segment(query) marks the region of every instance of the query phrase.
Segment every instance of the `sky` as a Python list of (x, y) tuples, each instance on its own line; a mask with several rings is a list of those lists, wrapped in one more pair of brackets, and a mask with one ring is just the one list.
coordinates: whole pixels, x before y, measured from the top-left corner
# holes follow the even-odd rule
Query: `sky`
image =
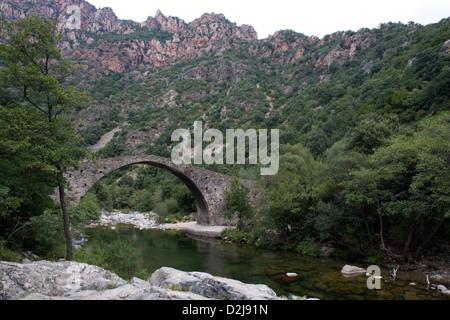
[(164, 15), (179, 17), (188, 23), (198, 18), (204, 13), (223, 13), (227, 19), (239, 25), (245, 24), (253, 26), (258, 34), (258, 39), (264, 39), (278, 31), (289, 29), (310, 36), (317, 36), (321, 38), (325, 35), (340, 31), (357, 30), (364, 27), (371, 29), (377, 27), (380, 23), (395, 22), (407, 23), (413, 21), (424, 25), (437, 22), (450, 16), (450, 0), (378, 0), (374, 1), (356, 0), (278, 0), (274, 1), (260, 0), (158, 0), (86, 0), (98, 8), (111, 7), (120, 19), (129, 19), (139, 22), (145, 21), (149, 15), (154, 17), (158, 8)]

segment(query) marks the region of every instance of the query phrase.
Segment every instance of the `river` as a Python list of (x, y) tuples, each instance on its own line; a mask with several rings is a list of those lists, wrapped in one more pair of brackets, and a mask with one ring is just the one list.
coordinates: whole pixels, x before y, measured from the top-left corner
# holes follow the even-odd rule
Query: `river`
[[(291, 252), (275, 251), (260, 249), (253, 246), (247, 246), (229, 243), (214, 239), (196, 238), (189, 236), (183, 231), (154, 229), (140, 230), (130, 225), (118, 224), (114, 230), (109, 227), (102, 226), (86, 229), (85, 233), (90, 237), (87, 246), (103, 241), (126, 240), (132, 241), (141, 251), (146, 268), (152, 272), (163, 266), (171, 267), (185, 271), (197, 271), (206, 272), (216, 276), (220, 276), (239, 280), (246, 283), (260, 283), (268, 285), (279, 295), (287, 296), (291, 295), (311, 297), (328, 300), (373, 300), (377, 299), (396, 300), (414, 299), (429, 300), (450, 300), (450, 296), (439, 292), (435, 289), (428, 289), (424, 274), (398, 271), (396, 282), (389, 274), (389, 270), (382, 269), (381, 290), (369, 290), (366, 283), (367, 277), (363, 275), (348, 278), (343, 276), (340, 271), (347, 262), (336, 259), (308, 257)], [(288, 277), (285, 273), (296, 273), (297, 277)]]

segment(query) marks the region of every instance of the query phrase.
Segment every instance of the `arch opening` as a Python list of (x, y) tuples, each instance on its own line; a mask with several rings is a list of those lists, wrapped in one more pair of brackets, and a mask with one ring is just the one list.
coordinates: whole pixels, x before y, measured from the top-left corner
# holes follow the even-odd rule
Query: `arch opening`
[(138, 162), (127, 163), (119, 166), (115, 166), (109, 170), (105, 168), (93, 179), (89, 186), (85, 185), (85, 189), (83, 193), (80, 198), (80, 201), (95, 184), (103, 178), (109, 174), (115, 171), (134, 165), (149, 165), (155, 167), (160, 168), (170, 173), (175, 176), (179, 180), (189, 189), (192, 195), (195, 200), (197, 207), (197, 223), (202, 224), (209, 224), (210, 220), (209, 215), (209, 210), (207, 202), (202, 192), (199, 188), (194, 181), (193, 181), (187, 176), (182, 172), (176, 169), (164, 164), (153, 161), (136, 161)]

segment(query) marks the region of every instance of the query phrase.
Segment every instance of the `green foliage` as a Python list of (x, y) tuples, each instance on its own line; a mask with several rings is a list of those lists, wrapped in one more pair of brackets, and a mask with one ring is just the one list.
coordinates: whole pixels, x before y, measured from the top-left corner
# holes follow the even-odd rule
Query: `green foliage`
[(298, 244), (295, 250), (297, 252), (303, 255), (308, 256), (316, 256), (320, 253), (320, 249), (312, 238), (306, 238)]
[(277, 176), (266, 178), (264, 182), (266, 190), (266, 195), (264, 202), (266, 205), (263, 210), (263, 223), (267, 229), (275, 229), (281, 242), (287, 244), (300, 241), (309, 234), (313, 225), (315, 201), (315, 185), (314, 187), (315, 174), (314, 170), (316, 163), (309, 150), (300, 144), (292, 146), (288, 144), (281, 149), (280, 164), (280, 171)]
[(229, 219), (233, 219), (236, 214), (237, 218), (237, 226), (240, 231), (243, 231), (246, 227), (246, 225), (251, 218), (254, 210), (252, 206), (249, 201), (249, 188), (243, 185), (238, 179), (234, 177), (231, 183), (229, 191), (225, 191), (225, 200), (228, 211), (224, 212), (224, 216)]
[(22, 258), (19, 254), (6, 248), (4, 248), (0, 246), (0, 261), (4, 261), (15, 262), (21, 263), (23, 259)]
[(154, 212), (158, 214), (158, 222), (171, 222), (171, 217), (169, 216), (173, 215), (178, 212), (179, 208), (178, 207), (177, 201), (174, 199), (168, 199), (164, 201), (157, 204), (154, 208)]
[[(265, 191), (258, 211), (248, 205), (248, 190), (235, 183), (227, 195), (228, 217), (237, 214), (241, 229), (248, 228), (246, 238), (263, 247), (283, 247), (314, 254), (313, 241), (333, 242), (338, 247), (337, 254), (347, 257), (360, 254), (372, 257), (379, 247), (403, 247), (405, 255), (419, 256), (436, 236), (448, 237), (448, 131), (450, 57), (443, 53), (443, 45), (450, 37), (449, 19), (427, 26), (388, 23), (377, 29), (330, 35), (316, 41), (290, 31), (280, 32), (279, 37), (289, 44), (301, 43), (301, 46), (267, 56), (249, 54), (250, 45), (262, 52), (275, 49), (271, 42), (230, 42), (230, 50), (176, 63), (158, 71), (150, 69), (143, 80), (132, 80), (142, 69), (103, 73), (100, 80), (90, 80), (87, 75), (70, 74), (70, 63), (60, 59), (61, 55), (49, 36), (56, 28), (56, 21), (45, 24), (36, 17), (19, 23), (17, 33), (12, 32), (13, 24), (2, 21), (3, 41), (0, 48), (2, 63), (0, 104), (7, 106), (0, 108), (0, 233), (4, 239), (14, 231), (15, 226), (51, 207), (49, 195), (57, 184), (55, 162), (68, 166), (75, 164), (82, 154), (71, 147), (80, 145), (81, 141), (62, 129), (70, 127), (62, 121), (48, 126), (43, 124), (43, 116), (52, 120), (62, 114), (76, 120), (85, 98), (84, 93), (47, 75), (46, 69), (74, 83), (83, 83), (92, 93), (95, 105), (107, 103), (110, 108), (96, 118), (96, 125), (88, 127), (82, 134), (86, 145), (94, 144), (101, 135), (127, 121), (128, 125), (98, 154), (103, 157), (113, 157), (129, 153), (125, 146), (131, 132), (156, 130), (158, 138), (140, 147), (145, 153), (170, 157), (171, 133), (175, 128), (190, 127), (195, 120), (204, 119), (209, 127), (221, 130), (239, 127), (281, 129), (281, 167), (278, 175), (261, 179), (260, 183)], [(138, 169), (134, 180), (127, 176), (128, 169), (116, 171), (95, 185), (88, 199), (91, 205), (72, 209), (73, 220), (96, 211), (95, 202), (102, 208), (146, 211), (157, 210), (168, 220), (195, 210), (195, 201), (187, 187), (172, 176), (163, 174), (159, 169), (144, 167)], [(79, 32), (95, 40), (92, 44), (80, 43), (85, 47), (98, 47), (107, 42), (128, 46), (137, 39), (166, 41), (172, 34), (137, 27), (133, 33), (125, 34)], [(362, 39), (351, 59), (326, 65), (322, 63), (332, 50), (349, 50), (346, 42), (352, 34)], [(236, 165), (213, 165), (206, 168), (242, 178), (258, 178), (258, 167)], [(38, 60), (30, 60), (9, 44), (20, 43), (31, 39), (28, 52)], [(30, 30), (39, 30), (35, 35), (48, 51), (39, 52)], [(171, 104), (161, 105), (169, 89), (176, 93)], [(46, 52), (52, 57), (48, 65), (42, 57)], [(300, 48), (303, 56), (293, 61)], [(33, 112), (24, 105), (39, 107)], [(50, 102), (52, 109), (45, 109), (45, 102)], [(46, 92), (52, 92), (51, 99), (46, 98)]]
[(238, 243), (244, 241), (249, 244), (252, 244), (252, 234), (248, 232), (242, 232), (234, 228), (227, 228), (222, 231), (221, 236), (222, 239), (226, 238), (230, 241)]
[(357, 125), (352, 131), (348, 144), (348, 148), (366, 154), (371, 154), (375, 148), (382, 146), (390, 136), (399, 131), (399, 122), (394, 118), (383, 118), (375, 114), (368, 114), (360, 119)]
[[(196, 211), (196, 202), (190, 190), (180, 180), (170, 173), (164, 170), (151, 166), (145, 165), (118, 170), (110, 174), (94, 185), (90, 192), (95, 196), (100, 207), (111, 211), (115, 209), (145, 212), (155, 211), (159, 216), (159, 221), (163, 222), (173, 219), (183, 220), (184, 216)], [(137, 175), (134, 180), (131, 176), (132, 172)]]
[[(13, 179), (28, 178), (26, 170), (37, 172), (42, 181), (28, 183), (41, 201), (48, 199), (52, 185), (64, 188), (65, 180), (63, 174), (69, 167), (77, 167), (79, 160), (87, 155), (87, 151), (80, 146), (80, 140), (68, 123), (59, 116), (88, 102), (88, 93), (66, 84), (64, 80), (71, 76), (72, 62), (63, 59), (59, 45), (63, 40), (58, 31), (58, 22), (54, 19), (46, 20), (33, 16), (11, 22), (2, 19), (0, 23), (0, 79), (2, 90), (7, 92), (6, 98), (2, 99), (7, 108), (1, 107), (0, 121), (7, 122), (2, 126), (0, 135), (7, 137), (3, 143), (5, 150), (0, 153), (0, 161), (6, 164), (8, 171), (6, 175)], [(69, 220), (65, 201), (61, 201), (67, 249), (67, 259), (72, 260), (72, 250)], [(38, 250), (47, 253), (54, 245), (47, 236), (43, 238), (36, 237), (36, 241), (40, 242)], [(46, 206), (39, 205), (37, 210), (41, 212)], [(34, 224), (39, 225), (39, 221), (35, 219)], [(44, 188), (37, 190), (37, 185)], [(24, 215), (31, 215), (28, 211)], [(12, 190), (10, 185), (5, 186)], [(60, 197), (64, 199), (63, 192)]]
[[(301, 145), (286, 145), (281, 148), (280, 171), (276, 176), (266, 177), (259, 182), (264, 192), (250, 236), (259, 246), (268, 246), (291, 250), (308, 255), (317, 255), (316, 241), (332, 242), (337, 249), (335, 256), (350, 259), (364, 256), (370, 261), (379, 261), (387, 249), (403, 247), (404, 259), (419, 258), (436, 237), (446, 235), (445, 227), (449, 216), (449, 187), (448, 183), (450, 151), (449, 146), (450, 112), (443, 112), (417, 123), (414, 132), (391, 126), (391, 121), (375, 116), (363, 117), (360, 125), (351, 138), (339, 141), (325, 151), (319, 159), (314, 159), (310, 151)], [(368, 123), (372, 123), (377, 129), (371, 132)], [(366, 134), (358, 128), (368, 128)], [(360, 145), (354, 141), (367, 141)], [(372, 140), (364, 137), (378, 137)]]
[(15, 102), (20, 101), (30, 105), (45, 114), (49, 122), (55, 120), (57, 116), (69, 109), (86, 103), (88, 96), (86, 92), (80, 90), (73, 86), (63, 86), (63, 80), (70, 75), (72, 66), (70, 61), (63, 59), (58, 43), (62, 41), (61, 35), (57, 35), (57, 20), (45, 20), (34, 16), (11, 22), (2, 19), (0, 27), (4, 32), (0, 35), (0, 57), (2, 64), (0, 71), (0, 79), (3, 86), (11, 89), (12, 98)]
[(21, 199), (17, 197), (13, 197), (8, 195), (10, 191), (11, 190), (7, 187), (0, 185), (0, 217), (4, 218), (6, 217), (17, 209), (20, 205)]
[(98, 203), (97, 197), (93, 193), (88, 193), (77, 206), (72, 206), (69, 210), (69, 214), (71, 221), (72, 225), (79, 228), (83, 227), (87, 221), (92, 220), (96, 221), (100, 218), (101, 214), (101, 209)]
[(27, 222), (24, 242), (27, 247), (39, 256), (55, 259), (62, 258), (64, 254), (61, 248), (64, 248), (64, 238), (62, 215), (49, 211), (48, 211), (40, 215), (32, 218)]
[(117, 240), (109, 243), (102, 243), (75, 251), (75, 261), (99, 266), (105, 269), (115, 273), (121, 277), (129, 280), (134, 277), (138, 277), (142, 279), (147, 279), (149, 276), (149, 271), (145, 269), (142, 256), (140, 250), (133, 245), (133, 243), (121, 240)]

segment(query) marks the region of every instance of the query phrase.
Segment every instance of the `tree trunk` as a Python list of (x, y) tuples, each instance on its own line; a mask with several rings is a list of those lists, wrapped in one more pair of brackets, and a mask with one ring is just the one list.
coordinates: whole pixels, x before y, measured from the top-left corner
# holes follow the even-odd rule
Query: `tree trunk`
[(380, 228), (380, 249), (384, 251), (386, 251), (386, 248), (384, 240), (383, 222), (382, 215), (382, 210), (379, 199), (377, 196), (377, 209), (379, 218)]
[(62, 210), (63, 216), (64, 230), (66, 241), (66, 251), (67, 249), (66, 260), (69, 261), (73, 261), (73, 248), (72, 237), (70, 227), (70, 221), (68, 212), (68, 208), (66, 199), (65, 190), (64, 184), (60, 181), (59, 186), (60, 202)]
[(417, 258), (422, 254), (424, 250), (429, 244), (435, 236), (444, 223), (446, 219), (444, 216), (439, 223), (431, 233), (427, 240), (417, 249), (414, 255), (415, 258)]
[(362, 218), (366, 227), (369, 239), (370, 250), (371, 249), (373, 248), (373, 234), (371, 230), (365, 215), (363, 212), (362, 217)]
[(405, 246), (403, 254), (405, 262), (410, 257), (411, 253), (411, 248), (412, 240), (415, 229), (417, 219), (414, 219), (411, 224), (407, 240)]

